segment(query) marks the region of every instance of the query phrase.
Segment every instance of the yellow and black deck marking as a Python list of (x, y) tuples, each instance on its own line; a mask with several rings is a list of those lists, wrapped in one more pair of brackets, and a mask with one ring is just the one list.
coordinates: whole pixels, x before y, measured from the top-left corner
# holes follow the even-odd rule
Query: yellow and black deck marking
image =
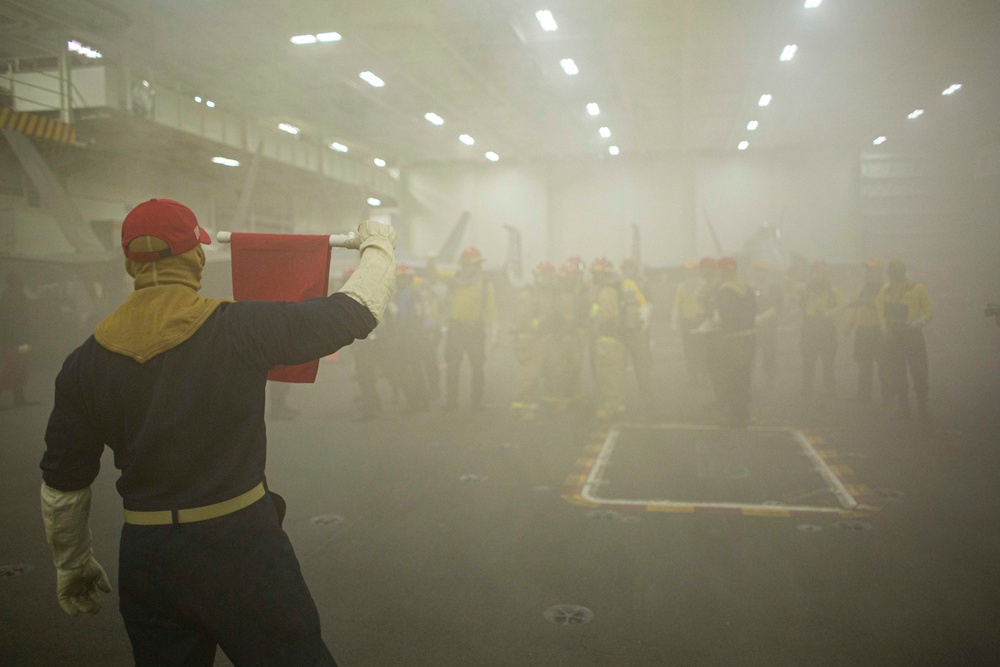
[(600, 429), (592, 433), (582, 455), (576, 462), (573, 470), (565, 479), (562, 497), (570, 503), (588, 507), (611, 507), (656, 512), (702, 514), (734, 513), (745, 516), (791, 517), (807, 514), (854, 518), (870, 515), (880, 509), (874, 505), (875, 496), (867, 486), (857, 481), (854, 471), (840, 457), (824, 438), (805, 430), (788, 427), (782, 428), (754, 427), (750, 430), (788, 434), (799, 446), (803, 454), (811, 459), (817, 474), (824, 480), (828, 492), (837, 499), (838, 507), (796, 504), (765, 504), (730, 502), (696, 502), (673, 499), (610, 498), (600, 494), (600, 487), (605, 483), (604, 474), (611, 460), (619, 435), (623, 429), (632, 428), (675, 430), (727, 431), (721, 427), (680, 424), (651, 425), (622, 423)]
[(9, 108), (0, 108), (0, 129), (12, 130), (28, 136), (58, 143), (74, 144), (76, 140), (74, 126), (63, 122), (32, 113), (24, 112), (16, 112)]

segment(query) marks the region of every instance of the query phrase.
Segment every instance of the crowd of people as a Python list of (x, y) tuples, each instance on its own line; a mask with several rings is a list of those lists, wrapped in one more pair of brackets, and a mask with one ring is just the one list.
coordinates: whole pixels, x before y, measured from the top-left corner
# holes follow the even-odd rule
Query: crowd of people
[[(483, 409), (486, 355), (501, 339), (500, 321), (507, 325), (516, 365), (509, 411), (518, 419), (531, 420), (543, 413), (592, 408), (600, 419), (624, 415), (629, 368), (633, 372), (642, 408), (650, 408), (653, 394), (650, 326), (652, 307), (640, 262), (626, 257), (617, 268), (607, 257), (596, 258), (588, 265), (577, 255), (559, 265), (543, 260), (532, 269), (530, 283), (516, 288), (506, 311), (498, 314), (496, 280), (484, 272), (482, 251), (470, 246), (461, 253), (457, 269), (440, 269), (432, 260), (419, 269), (404, 263), (396, 265), (396, 293), (379, 328), (351, 347), (361, 419), (372, 419), (382, 412), (384, 394), (409, 411), (458, 408), (461, 373), (467, 365), (471, 379), (468, 405), (474, 410)], [(859, 286), (850, 298), (831, 279), (831, 266), (818, 259), (804, 271), (783, 272), (761, 259), (741, 268), (732, 257), (706, 258), (683, 265), (671, 303), (664, 304), (672, 330), (678, 334), (689, 383), (710, 389), (723, 422), (742, 427), (751, 422), (750, 398), (755, 368), (766, 391), (774, 388), (778, 376), (779, 326), (799, 328), (801, 361), (801, 395), (805, 401), (824, 400), (836, 391), (835, 362), (841, 339), (850, 335), (857, 376), (856, 400), (865, 404), (878, 400), (886, 409), (908, 418), (914, 406), (919, 419), (928, 420), (928, 362), (923, 330), (933, 314), (926, 288), (908, 279), (905, 264), (869, 259), (859, 270)], [(20, 276), (10, 273), (2, 296), (0, 393), (12, 392), (12, 407), (33, 404), (24, 397), (28, 381), (27, 299)], [(269, 418), (291, 420), (299, 413), (288, 405), (289, 384), (271, 383)], [(584, 390), (585, 371), (591, 373), (596, 397)], [(354, 273), (349, 266), (340, 278), (343, 283)]]
[[(401, 403), (407, 411), (424, 411), (438, 405), (446, 411), (458, 408), (460, 379), (467, 364), (471, 378), (468, 406), (475, 411), (483, 408), (486, 355), (501, 340), (500, 321), (505, 322), (516, 364), (510, 403), (511, 415), (527, 421), (549, 412), (592, 410), (600, 420), (624, 415), (630, 370), (638, 390), (639, 409), (655, 409), (650, 328), (652, 305), (639, 261), (628, 257), (617, 266), (604, 256), (589, 263), (574, 255), (560, 264), (542, 260), (532, 269), (530, 283), (515, 288), (507, 311), (498, 315), (495, 281), (483, 271), (483, 254), (472, 246), (461, 253), (457, 270), (442, 270), (432, 261), (423, 269), (397, 264), (395, 297), (378, 329), (351, 348), (363, 420), (380, 414), (386, 387), (391, 401)], [(680, 342), (689, 383), (711, 390), (721, 423), (742, 428), (752, 423), (751, 396), (755, 372), (761, 373), (761, 387), (772, 390), (778, 377), (779, 329), (798, 328), (801, 359), (801, 395), (805, 401), (825, 401), (836, 391), (835, 362), (841, 338), (851, 336), (857, 372), (856, 402), (878, 402), (887, 410), (908, 418), (911, 413), (911, 384), (918, 418), (929, 420), (926, 346), (922, 330), (933, 314), (925, 287), (908, 279), (903, 262), (872, 259), (859, 268), (859, 288), (849, 301), (831, 278), (831, 266), (818, 259), (801, 272), (780, 271), (762, 259), (742, 268), (732, 256), (686, 262), (666, 312)], [(585, 391), (585, 373), (593, 379), (594, 391)]]

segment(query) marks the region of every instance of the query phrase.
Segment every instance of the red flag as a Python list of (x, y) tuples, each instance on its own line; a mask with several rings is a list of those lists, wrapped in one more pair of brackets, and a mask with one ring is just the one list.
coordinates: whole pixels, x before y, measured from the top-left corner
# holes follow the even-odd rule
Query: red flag
[[(299, 301), (327, 295), (331, 252), (328, 235), (300, 235), (233, 233), (231, 239), (233, 293), (236, 300)], [(268, 374), (268, 380), (296, 383), (311, 383), (315, 381), (319, 360), (295, 366), (275, 366)]]

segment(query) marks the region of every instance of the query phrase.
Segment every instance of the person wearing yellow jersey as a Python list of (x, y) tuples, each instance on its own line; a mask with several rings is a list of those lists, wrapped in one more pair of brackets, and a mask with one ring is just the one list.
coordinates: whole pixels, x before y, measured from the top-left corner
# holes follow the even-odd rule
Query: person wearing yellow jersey
[(448, 296), (448, 321), (444, 353), (446, 365), (446, 409), (454, 409), (457, 405), (459, 374), (463, 358), (468, 356), (471, 367), (471, 407), (476, 410), (481, 409), (485, 382), (484, 370), (487, 333), (495, 343), (497, 314), (493, 284), (482, 274), (483, 256), (477, 248), (470, 246), (461, 252), (459, 270), (449, 283)]
[(583, 279), (584, 263), (576, 258), (570, 258), (559, 268), (552, 294), (552, 312), (545, 319), (550, 323), (545, 327), (549, 335), (545, 347), (544, 393), (543, 400), (547, 407), (558, 412), (580, 404), (584, 401), (581, 379), (582, 364), (587, 342), (587, 323), (590, 312), (590, 302)]
[(843, 295), (831, 284), (827, 262), (818, 260), (813, 263), (811, 276), (805, 287), (801, 297), (801, 304), (803, 316), (802, 339), (803, 366), (802, 373), (804, 394), (808, 397), (813, 394), (816, 366), (818, 361), (822, 364), (823, 382), (826, 395), (833, 395), (835, 388), (834, 362), (837, 346), (837, 332), (834, 319), (843, 306)]
[(551, 343), (552, 338), (547, 325), (551, 322), (553, 293), (556, 270), (552, 262), (542, 261), (534, 269), (534, 283), (520, 288), (515, 297), (512, 327), (513, 344), (517, 368), (511, 405), (511, 411), (514, 416), (526, 420), (532, 419), (537, 415), (543, 381), (543, 370), (548, 356), (552, 354)]
[(928, 359), (923, 329), (930, 320), (933, 314), (928, 293), (924, 285), (907, 280), (907, 268), (902, 261), (894, 260), (888, 264), (887, 271), (889, 280), (881, 289), (875, 299), (876, 308), (879, 324), (886, 337), (887, 374), (892, 397), (897, 400), (899, 413), (906, 418), (910, 416), (909, 397), (909, 378), (912, 378), (914, 392), (917, 398), (918, 416), (925, 421), (929, 420), (927, 405), (928, 393)]
[(845, 325), (845, 333), (855, 332), (853, 355), (858, 368), (857, 401), (867, 403), (872, 400), (874, 379), (877, 370), (883, 403), (889, 399), (889, 393), (886, 375), (885, 340), (881, 330), (875, 300), (883, 284), (883, 266), (879, 259), (870, 259), (865, 265), (865, 282), (856, 294), (854, 301), (848, 304), (848, 316)]
[(648, 397), (650, 392), (651, 362), (649, 331), (650, 305), (640, 286), (640, 265), (636, 258), (629, 257), (622, 261), (623, 280), (621, 284), (621, 295), (623, 299), (622, 340), (632, 364), (641, 395)]
[(697, 273), (698, 263), (693, 259), (684, 265), (681, 280), (676, 289), (671, 314), (671, 328), (675, 331), (680, 331), (686, 369), (693, 384), (700, 384), (705, 375), (705, 351), (698, 345), (704, 342), (703, 337), (692, 333), (704, 321), (705, 311), (698, 299), (698, 295), (705, 282)]
[(591, 311), (591, 321), (593, 328), (593, 367), (599, 394), (597, 417), (601, 419), (611, 419), (624, 413), (625, 407), (624, 381), (626, 358), (626, 350), (622, 340), (622, 298), (620, 280), (611, 261), (605, 257), (599, 257), (592, 262), (591, 271), (597, 291)]

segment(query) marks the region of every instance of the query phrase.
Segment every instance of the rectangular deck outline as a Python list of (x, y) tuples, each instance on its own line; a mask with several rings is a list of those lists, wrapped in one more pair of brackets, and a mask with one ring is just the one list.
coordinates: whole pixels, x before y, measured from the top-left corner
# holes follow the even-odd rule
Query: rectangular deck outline
[(860, 504), (817, 452), (802, 431), (791, 428), (767, 427), (749, 427), (750, 431), (789, 433), (815, 465), (815, 469), (826, 482), (829, 490), (841, 504), (839, 508), (795, 505), (769, 505), (754, 503), (733, 503), (607, 498), (600, 497), (591, 490), (603, 484), (603, 471), (608, 465), (622, 429), (697, 430), (709, 430), (726, 431), (725, 427), (678, 424), (653, 425), (649, 424), (619, 423), (611, 427), (579, 492), (579, 497), (585, 501), (597, 505), (644, 506), (648, 509), (684, 511), (695, 508), (737, 510), (753, 513), (800, 512), (841, 514), (845, 511), (858, 510)]

